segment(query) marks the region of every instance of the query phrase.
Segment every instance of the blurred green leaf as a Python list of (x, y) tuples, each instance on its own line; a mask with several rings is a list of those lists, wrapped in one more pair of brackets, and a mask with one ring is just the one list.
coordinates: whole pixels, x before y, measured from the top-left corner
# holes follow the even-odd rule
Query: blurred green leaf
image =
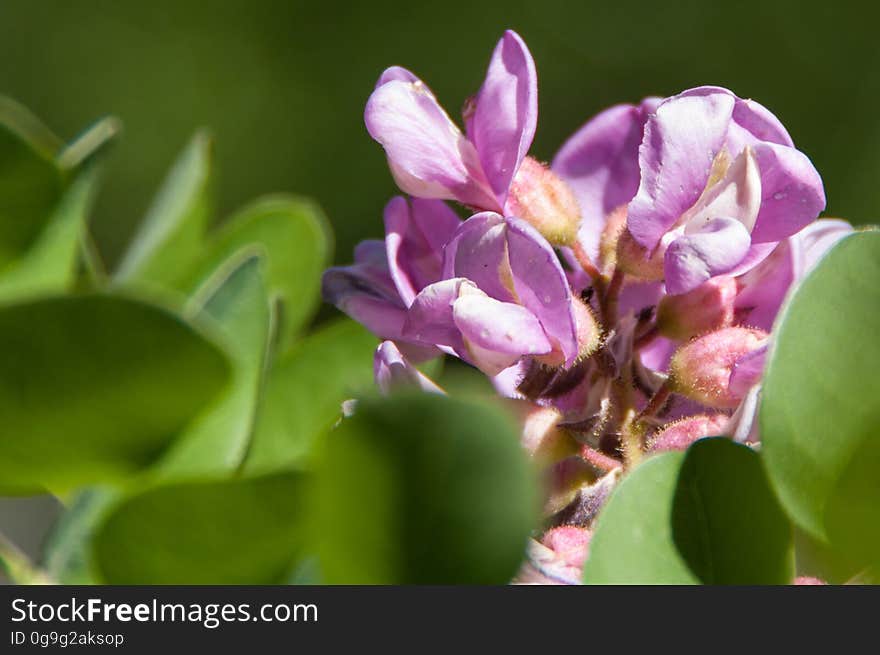
[(849, 236), (835, 246), (800, 285), (777, 320), (776, 335), (765, 372), (760, 417), (764, 460), (772, 483), (787, 511), (799, 525), (817, 538), (845, 551), (868, 558), (880, 558), (880, 468), (880, 376), (880, 285), (880, 231), (866, 231)]
[(270, 298), (280, 297), (283, 304), (279, 318), (279, 341), (281, 349), (286, 349), (312, 316), (319, 300), (320, 277), (330, 258), (332, 247), (332, 237), (326, 219), (318, 206), (309, 200), (291, 196), (277, 195), (259, 199), (240, 210), (212, 235), (198, 263), (176, 285), (184, 291), (191, 292), (205, 280), (224, 261), (243, 248), (256, 248), (262, 252), (266, 261), (266, 281)]
[(61, 170), (54, 161), (54, 157), (61, 144), (54, 135), (23, 107), (10, 99), (0, 96), (0, 267), (18, 257), (28, 249), (42, 231), (64, 188), (64, 180)]
[(175, 484), (151, 489), (127, 499), (112, 511), (96, 535), (95, 546), (96, 564), (104, 581), (115, 584), (268, 584), (281, 582), (295, 565), (301, 553), (304, 539), (302, 501), (304, 481), (301, 475), (286, 473), (259, 478)]
[(154, 462), (191, 419), (213, 398), (228, 380), (229, 364), (215, 344), (165, 309), (135, 300), (105, 294), (44, 299), (0, 308), (0, 340), (4, 345), (4, 355), (0, 360), (0, 414), (3, 418), (3, 429), (0, 433), (0, 488), (17, 493), (47, 488), (57, 492), (85, 484), (119, 479)]
[(48, 222), (36, 241), (23, 256), (0, 272), (0, 300), (6, 302), (35, 295), (66, 291), (72, 286), (75, 278), (82, 237), (86, 226), (87, 216), (93, 202), (99, 170), (91, 166), (75, 179), (65, 191), (55, 208), (50, 213)]
[(680, 452), (670, 452), (651, 457), (624, 478), (599, 515), (590, 545), (590, 552), (584, 568), (584, 582), (590, 584), (695, 584), (699, 581), (675, 546), (671, 521), (678, 475), (685, 454)]
[(123, 283), (148, 283), (165, 285), (179, 277), (198, 256), (202, 247), (211, 209), (212, 141), (206, 133), (200, 132), (195, 135), (174, 164), (118, 267), (117, 280)]
[(651, 458), (624, 480), (600, 515), (590, 547), (590, 555), (585, 565), (584, 581), (593, 584), (789, 584), (794, 576), (794, 552), (791, 526), (771, 491), (756, 453), (725, 438), (710, 438), (697, 441), (684, 453), (668, 453)]
[(48, 535), (44, 549), (43, 567), (49, 578), (59, 584), (97, 584), (91, 567), (90, 557), (93, 534), (95, 529), (104, 516), (107, 510), (118, 497), (118, 492), (105, 488), (87, 488), (77, 493), (73, 498)]
[(230, 260), (204, 286), (195, 299), (196, 319), (214, 322), (233, 363), (233, 378), (227, 390), (204, 412), (175, 444), (160, 466), (162, 476), (232, 472), (241, 464), (251, 438), (272, 330), (272, 317), (263, 280), (263, 261), (260, 255), (243, 253), (244, 257)]
[(514, 576), (521, 562), (529, 533), (537, 524), (537, 497), (534, 472), (519, 444), (518, 430), (509, 417), (492, 407), (432, 394), (410, 393), (384, 399), (359, 401), (354, 417), (346, 420), (324, 441), (314, 496), (313, 533), (323, 579), (330, 583), (438, 583), (505, 584)]
[(687, 451), (678, 476), (672, 515), (673, 538), (678, 549), (694, 574), (705, 584), (788, 584), (794, 579), (794, 551), (791, 525), (770, 488), (757, 454), (746, 446), (735, 443), (726, 438), (717, 437), (697, 441)]
[(354, 321), (342, 319), (319, 330), (300, 341), (294, 348), (275, 360), (268, 376), (246, 465), (248, 472), (265, 472), (293, 466), (301, 466), (309, 456), (317, 439), (331, 428), (341, 417), (341, 403), (373, 387), (372, 359), (376, 344), (376, 338)]

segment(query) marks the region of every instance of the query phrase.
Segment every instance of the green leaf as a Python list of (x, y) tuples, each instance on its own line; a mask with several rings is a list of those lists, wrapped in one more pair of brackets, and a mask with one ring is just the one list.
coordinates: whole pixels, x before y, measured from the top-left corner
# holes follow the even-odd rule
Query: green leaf
[(23, 256), (5, 268), (0, 275), (0, 301), (4, 302), (70, 290), (75, 280), (80, 246), (87, 219), (95, 194), (98, 171), (93, 165), (78, 176), (66, 190), (49, 216), (48, 222), (36, 241)]
[(281, 468), (302, 466), (310, 454), (316, 441), (340, 419), (342, 402), (372, 388), (373, 383), (372, 360), (377, 340), (360, 325), (348, 319), (342, 319), (311, 334), (274, 362), (266, 383), (254, 435), (246, 465), (248, 471), (268, 472)]
[(225, 384), (229, 373), (226, 358), (213, 342), (162, 308), (124, 297), (104, 295), (88, 295), (45, 299), (0, 308), (0, 340), (5, 350), (0, 362), (0, 414), (3, 418), (3, 429), (0, 433), (0, 487), (17, 493), (47, 488), (57, 492), (105, 480), (118, 480), (155, 462), (175, 436)]
[(409, 393), (385, 399), (359, 401), (354, 417), (343, 421), (324, 443), (314, 495), (313, 531), (322, 577), (328, 583), (371, 583), (398, 584), (438, 583), (505, 584), (513, 577), (521, 562), (529, 533), (537, 525), (537, 498), (534, 472), (519, 444), (518, 430), (509, 417), (493, 407), (431, 394)]
[(794, 549), (791, 525), (769, 486), (757, 454), (747, 447), (723, 438), (710, 438), (697, 441), (688, 450), (678, 475), (672, 515), (673, 538), (680, 553), (699, 580), (705, 584), (789, 584), (794, 576)]
[(771, 491), (756, 453), (725, 438), (710, 438), (697, 441), (684, 453), (668, 453), (649, 459), (622, 482), (599, 517), (585, 567), (584, 581), (593, 584), (789, 584), (794, 577), (794, 552), (791, 526)]
[(113, 510), (98, 531), (95, 540), (95, 560), (102, 579), (113, 584), (273, 584), (285, 579), (300, 557), (304, 540), (302, 501), (304, 481), (301, 475), (285, 473), (260, 478), (176, 484), (154, 488), (125, 500)]
[(684, 453), (670, 452), (651, 457), (629, 474), (619, 485), (598, 517), (584, 570), (584, 581), (588, 584), (695, 584), (699, 581), (675, 546), (671, 521), (679, 470), (684, 459)]
[(279, 344), (282, 349), (286, 349), (312, 316), (319, 300), (320, 277), (330, 258), (332, 247), (332, 238), (326, 219), (318, 206), (309, 200), (290, 196), (278, 195), (259, 199), (237, 212), (211, 237), (200, 260), (175, 286), (189, 294), (212, 275), (217, 266), (243, 248), (259, 249), (266, 261), (266, 280), (270, 298), (280, 298), (282, 305), (279, 321)]
[(760, 415), (764, 459), (771, 482), (791, 517), (814, 537), (866, 560), (880, 558), (880, 476), (876, 475), (880, 461), (880, 375), (880, 285), (880, 231), (867, 231), (849, 236), (835, 246), (800, 285), (783, 310), (775, 328), (775, 343), (771, 350), (764, 379)]
[(200, 131), (193, 138), (175, 162), (118, 268), (116, 280), (123, 283), (145, 283), (166, 285), (180, 276), (198, 256), (202, 247), (211, 209), (212, 141), (206, 133)]
[(64, 188), (64, 181), (61, 169), (55, 164), (54, 157), (61, 145), (55, 136), (22, 106), (7, 98), (0, 96), (0, 268), (21, 256), (34, 242), (43, 229)]
[(196, 320), (213, 322), (233, 363), (233, 378), (229, 387), (194, 423), (174, 445), (160, 467), (162, 477), (199, 474), (216, 474), (233, 471), (241, 464), (251, 439), (272, 331), (272, 317), (263, 280), (263, 263), (260, 255), (243, 253), (244, 258), (227, 262), (205, 286), (193, 302)]

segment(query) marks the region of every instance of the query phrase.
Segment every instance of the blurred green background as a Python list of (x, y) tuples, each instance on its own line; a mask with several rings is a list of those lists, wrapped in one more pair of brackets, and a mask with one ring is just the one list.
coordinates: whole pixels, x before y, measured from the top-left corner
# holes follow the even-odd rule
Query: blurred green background
[(522, 33), (537, 60), (540, 84), (540, 119), (534, 153), (548, 160), (567, 136), (603, 106), (652, 94), (667, 95), (698, 84), (720, 84), (767, 104), (782, 119), (801, 148), (811, 156), (825, 180), (830, 212), (860, 223), (877, 220), (880, 199), (880, 123), (875, 116), (880, 100), (876, 8), (868, 3), (837, 3), (803, 0), (732, 2), (563, 2), (558, 0), (489, 2), (453, 0), (432, 3), (376, 0), (370, 3), (261, 0), (154, 0), (150, 2), (5, 0), (0, 3), (0, 91), (19, 99), (67, 139), (100, 115), (111, 113), (122, 118), (126, 130), (114, 153), (93, 224), (100, 244), (113, 259), (141, 216), (169, 164), (195, 128), (207, 125), (215, 134), (219, 174), (218, 203), (221, 217), (255, 195), (276, 190), (312, 195), (324, 206), (337, 232), (337, 261), (348, 261), (353, 243), (366, 236), (381, 234), (381, 208), (395, 190), (379, 147), (368, 138), (362, 123), (362, 108), (381, 69), (392, 64), (404, 64), (424, 78), (453, 115), (480, 84), (491, 49), (506, 26)]

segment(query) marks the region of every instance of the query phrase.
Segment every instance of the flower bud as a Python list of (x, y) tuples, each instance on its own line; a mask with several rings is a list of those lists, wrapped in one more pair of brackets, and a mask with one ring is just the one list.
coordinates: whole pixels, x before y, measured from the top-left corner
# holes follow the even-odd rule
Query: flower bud
[(659, 432), (652, 437), (648, 444), (648, 451), (655, 452), (681, 450), (686, 450), (693, 442), (704, 437), (722, 435), (729, 420), (728, 416), (724, 414), (717, 414), (707, 415), (703, 414), (687, 417), (668, 424)]
[(592, 535), (590, 529), (574, 526), (560, 526), (548, 530), (542, 539), (542, 544), (552, 550), (566, 566), (580, 570), (586, 560), (589, 550), (589, 546)]
[(740, 327), (727, 327), (694, 339), (680, 347), (670, 362), (670, 377), (674, 391), (710, 407), (721, 409), (733, 409), (738, 405), (744, 395), (738, 384), (733, 389), (730, 380), (732, 371), (741, 358), (764, 346), (768, 335), (760, 329)]
[(658, 281), (664, 278), (664, 259), (662, 251), (658, 248), (653, 254), (635, 240), (628, 230), (623, 230), (617, 241), (617, 265), (620, 270), (638, 279), (649, 281)]
[(728, 276), (721, 276), (710, 279), (691, 291), (680, 295), (664, 295), (657, 308), (657, 326), (660, 334), (675, 340), (687, 340), (694, 336), (719, 329), (731, 325), (734, 315), (734, 302), (736, 298), (738, 287), (736, 280)]
[(546, 166), (527, 155), (523, 161), (511, 185), (506, 205), (506, 213), (520, 218), (531, 224), (554, 246), (571, 246), (577, 241), (577, 234), (581, 219), (580, 209), (574, 194), (566, 183)]
[(793, 584), (796, 586), (823, 586), (829, 584), (823, 580), (816, 577), (804, 576), (800, 576), (795, 578)]

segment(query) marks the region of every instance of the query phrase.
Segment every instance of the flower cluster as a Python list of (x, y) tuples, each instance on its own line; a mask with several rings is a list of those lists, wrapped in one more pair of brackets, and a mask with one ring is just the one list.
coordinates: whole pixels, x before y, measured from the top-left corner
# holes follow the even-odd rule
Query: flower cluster
[[(426, 84), (404, 68), (385, 70), (365, 106), (367, 132), (384, 148), (393, 178), (406, 196), (392, 198), (384, 210), (385, 239), (360, 243), (352, 265), (328, 269), (323, 280), (324, 297), (383, 339), (375, 358), (376, 379), (383, 391), (404, 383), (443, 393), (413, 365), (444, 353), (464, 360), (490, 377), (500, 395), (516, 399), (523, 409), (523, 444), (548, 467), (547, 525), (558, 526), (532, 545), (543, 553), (542, 571), (552, 570), (554, 553), (563, 579), (582, 560), (594, 507), (616, 478), (646, 452), (681, 448), (706, 435), (727, 435), (742, 442), (758, 440), (754, 419), (766, 350), (774, 319), (788, 291), (830, 246), (852, 229), (845, 221), (817, 218), (826, 204), (821, 178), (778, 119), (762, 105), (717, 87), (698, 87), (665, 99), (647, 98), (637, 105), (617, 105), (593, 117), (564, 144), (548, 166), (528, 154), (537, 124), (537, 81), (534, 61), (520, 36), (507, 31), (494, 50), (482, 88), (464, 104), (463, 132), (442, 108)], [(465, 221), (447, 202), (466, 208)]]

